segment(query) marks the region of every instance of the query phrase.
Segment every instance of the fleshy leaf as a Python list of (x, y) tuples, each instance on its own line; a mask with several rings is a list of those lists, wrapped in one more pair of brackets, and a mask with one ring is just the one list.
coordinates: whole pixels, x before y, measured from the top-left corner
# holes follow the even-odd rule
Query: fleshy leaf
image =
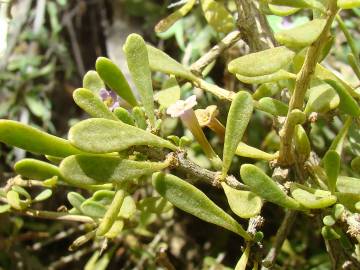
[(52, 190), (50, 189), (45, 189), (34, 198), (34, 201), (38, 202), (43, 201), (51, 197), (52, 195)]
[(96, 218), (101, 218), (105, 215), (106, 211), (106, 207), (100, 203), (92, 200), (90, 198), (82, 203), (80, 208), (82, 213), (85, 215)]
[(125, 197), (125, 192), (122, 190), (117, 190), (113, 200), (106, 212), (96, 232), (97, 237), (98, 236), (102, 236), (108, 232), (111, 228), (116, 220), (119, 213)]
[(80, 194), (76, 192), (70, 192), (67, 194), (67, 198), (71, 205), (76, 209), (81, 212), (81, 206), (84, 201), (85, 203), (85, 198)]
[(277, 155), (275, 154), (270, 154), (256, 148), (248, 145), (242, 142), (240, 142), (237, 147), (235, 153), (235, 155), (251, 158), (255, 159), (266, 160), (270, 161), (275, 159)]
[(300, 209), (300, 204), (292, 198), (286, 195), (286, 193), (268, 176), (259, 168), (254, 165), (249, 164), (245, 164), (241, 166), (240, 173), (242, 179), (245, 184), (249, 186), (251, 190), (262, 198), (268, 201), (279, 205), (286, 208), (295, 209)]
[(19, 195), (20, 194), (13, 190), (9, 190), (6, 195), (8, 203), (11, 207), (17, 210), (25, 210), (28, 206), (28, 204), (22, 200), (20, 199)]
[(162, 72), (166, 74), (171, 74), (176, 76), (182, 78), (192, 81), (196, 81), (197, 77), (194, 75), (186, 68), (178, 62), (165, 53), (158, 49), (152, 46), (148, 45), (147, 44), (148, 55), (150, 67), (152, 70)]
[(228, 66), (228, 70), (232, 73), (247, 77), (251, 77), (267, 75), (274, 73), (278, 71), (283, 68), (290, 63), (295, 54), (294, 52), (283, 46), (273, 48), (258, 52), (249, 54), (235, 59), (230, 62)]
[(337, 0), (337, 5), (339, 8), (346, 9), (351, 9), (360, 7), (360, 0)]
[(65, 157), (74, 154), (78, 154), (82, 152), (74, 147), (66, 140), (49, 134), (27, 125), (22, 124), (22, 123), (10, 120), (0, 120), (0, 142), (13, 146), (21, 148), (25, 150), (33, 153), (50, 155), (58, 157)]
[(173, 175), (161, 173), (155, 173), (153, 176), (153, 184), (155, 188), (159, 193), (162, 196), (168, 200), (178, 208), (195, 216), (207, 222), (220, 226), (240, 235), (246, 240), (250, 240), (249, 234), (243, 229), (241, 225), (214, 203), (201, 191), (192, 185), (181, 179)]
[(59, 168), (49, 163), (38, 160), (32, 159), (27, 159), (27, 158), (19, 161), (14, 165), (14, 169), (16, 173), (24, 177), (31, 179), (41, 180), (45, 180), (50, 178), (54, 176), (56, 176), (60, 177), (60, 175)]
[(134, 119), (130, 113), (124, 108), (120, 107), (119, 107), (114, 110), (114, 112), (115, 116), (121, 121), (126, 124), (134, 126), (135, 124)]
[(289, 29), (283, 30), (279, 32), (275, 33), (275, 38), (279, 43), (284, 45), (290, 48), (301, 48), (306, 47), (310, 45), (318, 39), (324, 28), (326, 24), (326, 19), (315, 19), (305, 23), (299, 26)]
[(337, 190), (342, 193), (355, 193), (360, 195), (360, 179), (358, 178), (343, 176), (339, 176), (336, 183)]
[(251, 95), (245, 91), (241, 91), (235, 95), (230, 107), (227, 120), (225, 135), (223, 155), (223, 161), (222, 176), (225, 177), (230, 167), (233, 157), (240, 142), (249, 122), (252, 115), (253, 109), (253, 101)]
[(188, 0), (183, 6), (165, 18), (160, 21), (155, 27), (155, 32), (158, 33), (164, 32), (168, 30), (172, 25), (187, 14), (192, 8), (194, 5), (196, 1), (197, 0)]
[(74, 125), (69, 132), (69, 138), (70, 142), (79, 148), (91, 153), (110, 153), (124, 150), (132, 146), (141, 145), (147, 145), (157, 147), (164, 147), (172, 150), (176, 150), (176, 147), (170, 142), (143, 130), (130, 125), (128, 125), (119, 121), (115, 121), (104, 119), (88, 119)]
[(264, 97), (270, 97), (278, 93), (281, 89), (277, 83), (265, 83), (261, 85), (260, 85), (253, 94), (252, 96), (254, 100), (258, 100)]
[(339, 174), (340, 168), (340, 158), (339, 154), (335, 151), (334, 150), (330, 150), (328, 151), (327, 151), (323, 159), (324, 167), (327, 177), (327, 182), (329, 189), (332, 193), (334, 193), (336, 188), (336, 182)]
[(336, 196), (330, 194), (326, 196), (322, 194), (318, 195), (316, 193), (312, 193), (306, 190), (297, 187), (293, 189), (292, 188), (291, 193), (292, 197), (302, 205), (307, 208), (312, 209), (319, 209), (328, 207), (336, 203), (337, 199)]
[[(122, 232), (124, 225), (124, 221), (122, 220), (115, 220), (115, 221), (109, 230), (105, 235), (106, 238), (108, 238), (112, 239), (118, 237), (121, 232)], [(99, 269), (95, 267), (94, 269)], [(110, 261), (109, 259), (108, 261)]]
[(285, 6), (275, 5), (269, 4), (268, 6), (270, 11), (275, 15), (280, 16), (289, 16), (299, 11), (300, 9), (300, 8)]
[(288, 111), (288, 106), (284, 103), (278, 100), (268, 97), (263, 97), (265, 98), (261, 98), (256, 105), (256, 108), (260, 110), (268, 113), (274, 116), (286, 116)]
[(337, 192), (335, 194), (338, 199), (339, 202), (352, 212), (358, 212), (356, 205), (359, 201), (360, 203), (360, 194), (355, 193), (351, 193)]
[(105, 86), (104, 82), (101, 79), (99, 75), (96, 71), (92, 70), (90, 70), (84, 75), (83, 80), (83, 88), (89, 89), (90, 90), (96, 95), (98, 95), (100, 90), (106, 87)]
[(234, 29), (235, 24), (234, 20), (232, 16), (224, 6), (224, 5), (214, 0), (200, 0), (204, 14), (207, 21), (217, 32), (227, 33)]
[(176, 78), (172, 77), (165, 82), (163, 89), (155, 94), (155, 99), (162, 107), (167, 108), (178, 100), (180, 99), (180, 88), (177, 82)]
[(299, 161), (303, 162), (307, 160), (309, 156), (311, 151), (311, 147), (309, 139), (304, 129), (301, 125), (297, 124), (295, 127), (294, 135), (293, 139), (295, 147), (295, 150), (299, 158)]
[(227, 185), (226, 183), (222, 182), (222, 186), (226, 195), (229, 205), (232, 211), (237, 215), (242, 218), (250, 218), (255, 216), (259, 214), (261, 210), (262, 206), (262, 201), (260, 197), (253, 193), (249, 191), (237, 190)]
[(0, 214), (7, 212), (11, 209), (11, 206), (8, 204), (3, 204), (5, 205), (0, 205)]
[(260, 76), (252, 76), (252, 77), (240, 75), (241, 74), (236, 74), (237, 79), (242, 82), (244, 83), (251, 84), (259, 84), (266, 83), (275, 82), (288, 79), (296, 79), (296, 75), (281, 69), (274, 73)]
[(345, 113), (346, 113), (352, 116), (357, 117), (360, 115), (360, 108), (358, 104), (354, 98), (344, 89), (342, 85), (341, 85), (337, 82), (333, 80), (325, 80), (326, 84), (327, 83), (334, 88), (338, 95), (339, 95), (340, 99), (339, 109)]
[(115, 191), (109, 190), (97, 190), (92, 196), (92, 200), (99, 202), (105, 205), (107, 205), (111, 203), (114, 197), (115, 193)]
[(124, 199), (123, 203), (120, 209), (119, 214), (118, 216), (125, 219), (129, 219), (135, 214), (136, 210), (136, 204), (134, 200), (131, 195), (127, 195)]
[(170, 211), (173, 207), (173, 205), (168, 201), (162, 197), (147, 197), (143, 199), (138, 203), (138, 209), (145, 212), (160, 214), (163, 213)]
[(305, 108), (304, 111), (308, 116), (311, 112), (325, 113), (339, 106), (340, 100), (339, 96), (333, 88), (326, 84), (322, 84), (309, 89), (310, 95)]
[(118, 120), (118, 119), (109, 109), (99, 97), (90, 90), (83, 88), (77, 88), (73, 93), (73, 98), (76, 104), (87, 113), (91, 116), (95, 118), (103, 118), (113, 120)]
[(131, 74), (134, 83), (140, 95), (142, 103), (145, 109), (145, 111), (150, 121), (152, 127), (156, 126), (155, 125), (155, 120), (153, 90), (152, 84), (151, 73), (149, 65), (149, 60), (146, 46), (145, 42), (141, 36), (137, 34), (132, 34), (128, 36), (123, 49), (125, 53), (129, 70)]
[(132, 106), (136, 106), (137, 104), (136, 98), (133, 94), (129, 85), (120, 69), (109, 59), (104, 57), (99, 57), (96, 62), (96, 70), (103, 81), (115, 92)]
[(101, 184), (109, 182), (116, 183), (120, 183), (126, 181), (135, 179), (143, 175), (147, 175), (165, 168), (170, 164), (163, 162), (136, 161), (123, 159), (115, 156), (94, 155), (75, 155), (64, 159), (60, 165), (60, 171), (65, 181), (72, 185), (83, 187), (84, 186)]
[(144, 111), (139, 107), (137, 106), (133, 108), (132, 115), (134, 119), (135, 123), (137, 127), (143, 130), (146, 130), (147, 126), (146, 119)]

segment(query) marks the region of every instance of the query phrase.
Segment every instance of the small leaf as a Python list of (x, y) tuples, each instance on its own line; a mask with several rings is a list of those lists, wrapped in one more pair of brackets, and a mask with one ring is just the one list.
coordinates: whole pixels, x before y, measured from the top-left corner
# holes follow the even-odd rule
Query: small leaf
[(110, 230), (114, 223), (119, 213), (125, 197), (125, 192), (122, 190), (117, 190), (113, 200), (111, 204), (107, 210), (96, 232), (97, 237), (98, 236), (102, 236), (104, 235)]
[(27, 159), (27, 158), (19, 161), (15, 164), (14, 169), (16, 173), (24, 177), (31, 179), (41, 180), (45, 180), (50, 178), (54, 176), (56, 176), (60, 177), (60, 173), (58, 167), (43, 161), (32, 159)]
[(345, 176), (339, 176), (336, 182), (336, 186), (338, 191), (342, 193), (352, 193), (359, 194), (360, 196), (360, 179), (358, 178), (351, 177)]
[(83, 88), (89, 89), (90, 90), (96, 95), (98, 95), (100, 90), (106, 87), (105, 86), (104, 82), (101, 79), (99, 75), (96, 71), (92, 70), (90, 70), (84, 75), (83, 80)]
[(46, 189), (44, 190), (35, 197), (33, 201), (39, 202), (42, 201), (46, 200), (52, 196), (52, 190), (50, 189)]
[(141, 145), (145, 145), (157, 147), (164, 147), (173, 150), (177, 149), (172, 143), (157, 136), (138, 128), (123, 123), (119, 121), (115, 121), (104, 119), (88, 119), (74, 125), (69, 132), (69, 138), (70, 142), (80, 149), (92, 153), (108, 153), (122, 151), (132, 146)]
[(12, 190), (11, 190), (9, 191), (8, 191), (6, 196), (7, 198), (8, 204), (13, 208), (20, 211), (25, 210), (28, 206), (28, 204), (21, 200), (20, 199), (19, 195), (16, 191)]
[(155, 32), (158, 33), (164, 32), (168, 30), (172, 25), (187, 14), (192, 8), (194, 5), (196, 1), (197, 0), (188, 0), (183, 6), (171, 14), (167, 17), (161, 20), (155, 27)]
[(178, 208), (195, 216), (207, 222), (209, 222), (227, 229), (242, 236), (246, 240), (250, 240), (249, 234), (243, 229), (241, 225), (209, 199), (204, 193), (195, 187), (181, 179), (173, 175), (160, 173), (155, 173), (153, 176), (153, 184), (155, 188), (159, 193), (162, 196), (168, 200)]
[(262, 201), (260, 197), (249, 191), (237, 190), (227, 185), (226, 183), (222, 182), (221, 184), (223, 188), (227, 198), (230, 207), (233, 212), (237, 215), (242, 218), (250, 218), (255, 216), (259, 214), (261, 210), (262, 206)]
[(99, 96), (95, 94), (90, 90), (83, 88), (77, 88), (73, 93), (73, 98), (76, 104), (87, 113), (91, 116), (95, 118), (103, 118), (113, 120), (118, 120), (118, 119), (109, 109), (99, 97)]
[(129, 85), (120, 69), (109, 59), (104, 57), (99, 57), (96, 62), (96, 70), (103, 81), (115, 92), (132, 106), (136, 106), (137, 104), (136, 98), (133, 94)]
[(354, 98), (344, 89), (342, 85), (340, 85), (337, 81), (325, 79), (327, 80), (324, 81), (334, 88), (338, 95), (339, 95), (340, 99), (339, 109), (345, 113), (346, 113), (352, 116), (357, 117), (360, 115), (360, 108), (358, 104)]
[[(124, 221), (122, 220), (116, 220), (113, 224), (109, 230), (105, 235), (106, 238), (112, 239), (118, 237), (122, 231), (124, 227)], [(94, 268), (97, 269), (99, 268)]]
[(295, 200), (305, 207), (311, 209), (320, 209), (328, 207), (336, 203), (337, 199), (336, 196), (332, 195), (323, 196), (324, 195), (320, 194), (321, 196), (317, 196), (316, 192), (312, 193), (306, 190), (297, 187), (291, 190), (291, 194)]
[(11, 208), (12, 207), (8, 204), (3, 204), (5, 205), (0, 205), (0, 214), (4, 213), (9, 212), (9, 211)]
[(147, 175), (165, 168), (170, 164), (162, 162), (135, 161), (123, 159), (115, 156), (95, 155), (76, 155), (64, 159), (60, 165), (60, 171), (66, 182), (72, 185), (82, 187), (92, 185), (97, 185), (109, 182), (114, 183), (119, 183), (135, 179), (143, 175)]
[(240, 142), (237, 147), (235, 153), (235, 155), (251, 158), (256, 159), (264, 160), (271, 161), (269, 160), (273, 160), (278, 156), (275, 154), (270, 154), (256, 148), (248, 145), (242, 142)]
[(124, 200), (120, 209), (118, 217), (126, 219), (129, 219), (134, 216), (134, 215), (136, 211), (136, 204), (134, 200), (131, 195), (127, 195), (124, 199)]
[(286, 116), (288, 111), (288, 106), (282, 102), (278, 100), (268, 97), (263, 97), (265, 98), (261, 98), (256, 105), (256, 108), (260, 110), (268, 113), (274, 116)]
[(360, 157), (358, 156), (359, 157), (355, 157), (351, 162), (351, 167), (355, 172), (359, 173), (360, 171)]
[(301, 48), (309, 46), (316, 41), (322, 32), (326, 24), (326, 19), (314, 19), (301, 25), (293, 28), (280, 31), (275, 34), (275, 38), (279, 43), (284, 45), (290, 48)]
[(281, 69), (281, 70), (276, 71), (275, 73), (259, 76), (254, 76), (250, 77), (241, 75), (240, 74), (236, 74), (237, 79), (242, 82), (244, 83), (251, 84), (260, 84), (274, 82), (290, 79), (296, 79), (296, 75), (294, 74)]
[(76, 192), (70, 192), (67, 194), (67, 198), (71, 205), (75, 208), (81, 212), (81, 206), (85, 199), (82, 195)]
[(299, 8), (314, 8), (323, 9), (323, 7), (321, 3), (320, 3), (316, 0), (265, 0), (269, 3), (282, 6), (296, 7)]
[(152, 46), (148, 45), (147, 46), (148, 54), (150, 67), (152, 70), (162, 72), (166, 74), (171, 74), (176, 76), (182, 78), (192, 81), (196, 81), (197, 77), (194, 75), (186, 68), (168, 55), (160, 50)]
[(151, 75), (151, 71), (149, 65), (149, 60), (146, 46), (145, 42), (141, 36), (137, 34), (130, 34), (127, 38), (123, 49), (125, 53), (129, 70), (131, 74), (134, 83), (140, 95), (147, 116), (148, 116), (151, 126), (154, 127), (155, 125), (155, 120), (153, 91)]
[(323, 159), (324, 167), (327, 177), (327, 182), (329, 189), (332, 193), (334, 193), (336, 188), (336, 184), (340, 169), (340, 158), (339, 154), (335, 151), (334, 150), (331, 150), (327, 151)]
[(31, 201), (31, 196), (23, 187), (16, 185), (14, 185), (10, 188), (14, 191), (23, 196), (28, 200)]
[(6, 120), (0, 119), (0, 142), (13, 146), (18, 147), (25, 150), (33, 153), (50, 155), (60, 157), (65, 157), (73, 154), (77, 154), (81, 153), (81, 151), (72, 146), (67, 140), (54, 136), (24, 124), (14, 121), (10, 120)]
[(112, 201), (115, 195), (115, 191), (107, 190), (97, 190), (92, 196), (92, 200), (99, 202), (105, 205), (109, 205)]
[(251, 190), (262, 198), (268, 201), (279, 205), (286, 208), (295, 209), (300, 209), (300, 204), (292, 198), (286, 195), (286, 193), (268, 176), (259, 168), (253, 165), (249, 164), (245, 164), (241, 166), (240, 173), (242, 179), (245, 184), (249, 186)]
[(232, 16), (224, 6), (224, 5), (216, 1), (212, 0), (201, 0), (201, 5), (206, 19), (210, 26), (211, 25), (215, 30), (215, 31), (223, 33), (227, 33), (234, 29), (235, 24), (234, 20)]
[(337, 108), (340, 102), (340, 99), (336, 91), (328, 85), (326, 84), (323, 84), (319, 85), (309, 89), (310, 95), (305, 108), (304, 111), (308, 116), (311, 112), (325, 113), (333, 109)]
[(225, 135), (223, 155), (223, 161), (222, 176), (225, 177), (230, 167), (233, 157), (240, 142), (249, 122), (252, 115), (253, 109), (253, 101), (251, 95), (245, 91), (241, 91), (236, 94), (231, 104), (227, 120)]
[(294, 14), (300, 10), (300, 8), (285, 6), (275, 5), (269, 4), (268, 6), (270, 11), (275, 15), (280, 16), (289, 16), (293, 14)]
[(337, 5), (339, 8), (346, 9), (351, 9), (360, 7), (360, 0), (337, 0)]
[(146, 130), (147, 128), (147, 126), (145, 114), (142, 108), (136, 106), (136, 107), (133, 108), (132, 115), (134, 119), (135, 123), (137, 127), (143, 130)]
[(135, 124), (134, 119), (127, 110), (121, 107), (119, 107), (115, 109), (113, 113), (114, 113), (117, 118), (124, 123), (130, 125), (134, 126)]
[(336, 222), (336, 220), (330, 215), (326, 215), (323, 219), (323, 224), (327, 226), (333, 226)]
[(333, 228), (328, 226), (323, 226), (325, 227), (322, 227), (321, 233), (324, 239), (329, 240), (331, 240), (340, 239), (341, 237)]
[(289, 64), (296, 53), (283, 46), (281, 46), (254, 53), (249, 54), (235, 59), (230, 62), (228, 66), (228, 70), (232, 73), (247, 77), (251, 77), (267, 75), (274, 73), (280, 70)]
[(264, 97), (269, 97), (273, 96), (278, 93), (281, 89), (277, 83), (263, 83), (265, 84), (261, 84), (255, 91), (252, 96), (254, 100), (258, 100)]
[(335, 194), (339, 202), (343, 205), (350, 211), (356, 213), (354, 212), (358, 212), (356, 205), (360, 200), (360, 194), (356, 193), (349, 192), (349, 193), (340, 192), (336, 192)]
[(175, 77), (170, 77), (164, 84), (164, 86), (162, 90), (156, 93), (154, 98), (163, 108), (167, 108), (178, 100), (180, 99), (180, 88)]
[(105, 214), (107, 210), (106, 210), (105, 206), (98, 202), (88, 199), (82, 203), (80, 209), (83, 214), (94, 218), (100, 218), (104, 217)]
[(160, 214), (163, 213), (170, 211), (173, 207), (171, 203), (162, 197), (149, 197), (142, 199), (138, 204), (138, 209), (145, 212)]
[(299, 124), (295, 126), (294, 135), (293, 139), (296, 152), (300, 162), (304, 162), (309, 158), (311, 150), (311, 147), (309, 139), (303, 127)]

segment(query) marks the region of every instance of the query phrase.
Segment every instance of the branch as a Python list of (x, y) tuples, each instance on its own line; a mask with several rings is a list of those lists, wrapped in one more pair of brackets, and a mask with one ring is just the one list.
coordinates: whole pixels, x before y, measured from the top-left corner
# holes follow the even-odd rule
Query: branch
[(21, 211), (13, 210), (14, 213), (22, 215), (31, 217), (49, 219), (53, 220), (72, 221), (86, 223), (94, 223), (93, 219), (87, 216), (77, 215), (73, 215), (65, 213), (60, 212), (46, 211), (31, 209), (26, 209), (28, 210)]
[(311, 45), (308, 49), (304, 63), (299, 73), (298, 73), (293, 94), (290, 100), (288, 113), (283, 127), (279, 134), (281, 138), (280, 143), (280, 149), (278, 161), (278, 164), (285, 166), (290, 165), (294, 163), (294, 159), (291, 144), (294, 132), (294, 126), (291, 122), (289, 116), (294, 109), (298, 109), (302, 110), (306, 91), (309, 87), (312, 76), (314, 72), (323, 48), (325, 44), (333, 21), (338, 10), (336, 3), (336, 1), (329, 1), (328, 14), (327, 12), (326, 24), (322, 32), (316, 42)]

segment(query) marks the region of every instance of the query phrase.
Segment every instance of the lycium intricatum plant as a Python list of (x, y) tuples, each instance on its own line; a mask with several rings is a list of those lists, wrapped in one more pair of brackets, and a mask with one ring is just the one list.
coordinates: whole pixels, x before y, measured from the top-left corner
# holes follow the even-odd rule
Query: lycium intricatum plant
[[(265, 269), (272, 267), (298, 213), (310, 215), (320, 223), (321, 232), (334, 269), (360, 269), (360, 179), (353, 177), (359, 174), (359, 158), (353, 153), (346, 153), (346, 160), (352, 159), (351, 170), (344, 171), (344, 149), (349, 139), (354, 145), (360, 142), (350, 131), (358, 128), (360, 109), (358, 102), (360, 95), (354, 87), (322, 64), (332, 47), (332, 28), (336, 19), (350, 46), (349, 64), (358, 77), (360, 68), (358, 47), (339, 15), (340, 10), (360, 7), (360, 0), (262, 0), (255, 3), (247, 0), (230, 1), (236, 8), (226, 8), (221, 1), (201, 0), (200, 4), (206, 20), (220, 35), (227, 34), (219, 44), (188, 68), (153, 46), (147, 45), (141, 36), (131, 33), (123, 47), (132, 78), (140, 98), (137, 98), (121, 71), (112, 61), (101, 56), (96, 62), (96, 71), (90, 71), (85, 75), (83, 88), (76, 89), (73, 95), (75, 103), (93, 118), (76, 123), (69, 131), (68, 140), (59, 138), (14, 121), (0, 119), (0, 141), (46, 157), (49, 162), (32, 159), (24, 159), (15, 164), (16, 177), (0, 190), (1, 212), (10, 212), (89, 223), (92, 230), (74, 242), (72, 249), (94, 238), (114, 239), (133, 221), (137, 229), (145, 230), (148, 224), (138, 219), (136, 213), (163, 215), (170, 211), (172, 205), (201, 219), (236, 233), (244, 239), (244, 251), (235, 269), (244, 270), (247, 265), (257, 269), (260, 265)], [(202, 71), (239, 39), (235, 23), (237, 13), (241, 38), (246, 42), (251, 52), (230, 61), (226, 68), (242, 83), (257, 86), (254, 93), (249, 89), (233, 92), (220, 87), (201, 78)], [(274, 120), (274, 130), (280, 138), (278, 152), (268, 153), (244, 143), (244, 139), (254, 112), (263, 111)], [(280, 206), (286, 213), (273, 245), (265, 258), (259, 251), (264, 234), (259, 231), (263, 204), (269, 202)], [(162, 129), (168, 117), (166, 112), (175, 118), (179, 117), (210, 162), (210, 171), (196, 164), (187, 155), (191, 150), (185, 137), (163, 136)], [(32, 210), (32, 204), (50, 198), (56, 185), (86, 189), (92, 194), (87, 199), (75, 192), (68, 192), (68, 199), (73, 208), (64, 213)], [(191, 92), (193, 87), (199, 88), (216, 98), (225, 100), (230, 105), (225, 126), (216, 118), (214, 106), (207, 117), (203, 112), (194, 113), (196, 98)], [(312, 14), (312, 20), (301, 25), (272, 34), (266, 23), (265, 13), (286, 16), (302, 10)], [(200, 179), (223, 190), (232, 212), (242, 219), (250, 219), (247, 230), (188, 180)], [(318, 120), (336, 118), (341, 125), (330, 146), (319, 149)], [(184, 6), (160, 22), (155, 28), (157, 32), (164, 32), (193, 9), (196, 2), (189, 0)], [(136, 201), (132, 195), (144, 179), (158, 194)], [(241, 175), (238, 180), (230, 174), (235, 154), (252, 159), (255, 164), (242, 164), (234, 169)], [(216, 134), (222, 147), (222, 158), (202, 131), (209, 126)], [(163, 89), (154, 94), (152, 76), (155, 71), (163, 74), (166, 79)], [(22, 186), (30, 186), (24, 182), (46, 188), (34, 200)], [(259, 24), (240, 25), (246, 18)], [(119, 107), (119, 98), (128, 104), (125, 108)], [(266, 162), (275, 173), (263, 169)]]

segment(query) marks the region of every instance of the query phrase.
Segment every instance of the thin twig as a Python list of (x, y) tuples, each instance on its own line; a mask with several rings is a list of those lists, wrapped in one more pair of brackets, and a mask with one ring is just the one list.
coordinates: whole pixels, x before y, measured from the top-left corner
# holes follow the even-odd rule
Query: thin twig
[(72, 215), (67, 213), (59, 212), (47, 211), (31, 209), (27, 209), (23, 211), (12, 210), (14, 211), (11, 211), (17, 214), (31, 217), (47, 219), (55, 220), (68, 221), (76, 222), (89, 223), (94, 223), (93, 219), (87, 216), (77, 215)]

